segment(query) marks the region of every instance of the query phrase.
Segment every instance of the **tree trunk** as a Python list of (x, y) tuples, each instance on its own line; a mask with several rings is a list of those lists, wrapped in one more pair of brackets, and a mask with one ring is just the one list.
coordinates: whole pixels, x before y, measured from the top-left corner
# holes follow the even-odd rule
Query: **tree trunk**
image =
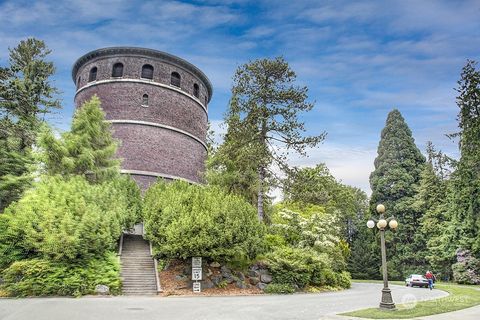
[(259, 177), (259, 183), (257, 199), (257, 210), (258, 218), (260, 221), (264, 221), (263, 199), (264, 194), (263, 196), (264, 189), (263, 191), (264, 180), (265, 176), (263, 167), (260, 167), (258, 171)]

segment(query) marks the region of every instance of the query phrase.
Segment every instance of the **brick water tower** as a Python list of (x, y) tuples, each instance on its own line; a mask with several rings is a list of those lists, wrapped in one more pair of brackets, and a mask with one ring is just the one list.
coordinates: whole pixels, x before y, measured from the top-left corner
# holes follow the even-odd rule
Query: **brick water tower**
[(79, 58), (75, 63), (72, 70), (72, 76), (76, 86), (75, 104), (77, 108), (95, 94), (100, 98), (107, 120), (112, 123), (114, 137), (122, 142), (116, 154), (122, 159), (121, 172), (130, 174), (140, 186), (144, 190), (159, 177), (171, 180), (180, 179), (196, 183), (200, 182), (207, 153), (206, 141), (207, 125), (207, 105), (212, 95), (212, 85), (204, 73), (192, 64), (176, 56), (156, 50), (132, 47), (112, 47), (92, 51)]

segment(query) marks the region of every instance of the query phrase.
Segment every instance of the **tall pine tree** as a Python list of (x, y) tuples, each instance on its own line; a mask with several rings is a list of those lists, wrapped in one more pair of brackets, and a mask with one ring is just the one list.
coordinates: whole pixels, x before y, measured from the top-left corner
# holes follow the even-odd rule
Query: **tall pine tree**
[(424, 213), (420, 220), (421, 224), (419, 231), (423, 234), (423, 238), (427, 240), (427, 248), (425, 256), (431, 270), (439, 277), (443, 279), (449, 279), (451, 276), (451, 265), (453, 262), (453, 256), (452, 251), (448, 249), (449, 244), (446, 237), (446, 231), (449, 227), (447, 212), (448, 207), (447, 196), (447, 191), (449, 183), (448, 179), (447, 169), (451, 160), (440, 152), (435, 151), (432, 143), (428, 141), (427, 146), (428, 160), (421, 174), (421, 179), (417, 194), (415, 197), (415, 209)]
[(9, 67), (0, 68), (0, 212), (13, 201), (18, 199), (31, 180), (33, 157), (31, 151), (36, 140), (40, 124), (44, 119), (45, 114), (49, 113), (51, 109), (60, 107), (60, 101), (54, 97), (59, 92), (50, 82), (50, 78), (54, 73), (55, 69), (53, 63), (46, 60), (50, 50), (46, 47), (45, 42), (32, 38), (20, 42), (18, 46), (10, 50)]
[[(306, 147), (313, 147), (323, 140), (325, 133), (315, 136), (305, 136), (304, 123), (298, 120), (299, 112), (312, 110), (313, 104), (306, 101), (308, 88), (295, 86), (296, 74), (282, 57), (272, 59), (260, 59), (240, 66), (235, 73), (230, 104), (226, 117), (228, 130), (225, 142), (218, 150), (216, 154), (216, 168), (221, 174), (222, 170), (228, 172), (233, 179), (239, 177), (242, 184), (248, 184), (247, 190), (255, 189), (257, 210), (259, 219), (264, 220), (264, 201), (266, 193), (271, 186), (267, 179), (275, 180), (275, 174), (271, 169), (274, 164), (281, 170), (287, 169), (286, 156), (292, 150), (304, 156)], [(251, 180), (252, 171), (255, 171), (255, 180)]]
[(401, 278), (407, 273), (422, 270), (425, 263), (425, 242), (419, 229), (420, 225), (421, 212), (415, 209), (414, 200), (420, 180), (421, 173), (425, 164), (425, 159), (415, 144), (412, 133), (398, 109), (394, 109), (388, 114), (386, 125), (382, 131), (378, 149), (378, 155), (374, 163), (375, 169), (370, 176), (370, 183), (372, 191), (370, 205), (372, 214), (376, 215), (375, 208), (377, 204), (383, 203), (387, 210), (387, 215), (394, 215), (398, 220), (399, 226), (397, 231), (387, 233), (389, 261), (394, 268), (388, 269), (393, 278)]
[(58, 140), (47, 126), (40, 136), (39, 143), (41, 150), (40, 155), (43, 163), (45, 172), (50, 175), (58, 174), (63, 176), (82, 175), (91, 183), (100, 183), (118, 175), (120, 161), (114, 158), (117, 147), (117, 143), (113, 138), (110, 129), (111, 125), (105, 121), (105, 115), (100, 106), (100, 101), (97, 96), (93, 96), (90, 100), (85, 102), (76, 112), (73, 119), (71, 131), (62, 134), (61, 138)]
[(459, 113), (457, 117), (458, 123), (460, 130), (455, 136), (459, 137), (459, 144), (461, 156), (456, 169), (452, 176), (452, 199), (449, 212), (452, 225), (454, 225), (452, 237), (451, 241), (457, 244), (457, 248), (469, 250), (480, 257), (480, 70), (476, 70), (477, 63), (473, 61), (469, 60), (462, 70), (461, 78), (458, 82), (458, 89), (457, 104), (459, 108)]

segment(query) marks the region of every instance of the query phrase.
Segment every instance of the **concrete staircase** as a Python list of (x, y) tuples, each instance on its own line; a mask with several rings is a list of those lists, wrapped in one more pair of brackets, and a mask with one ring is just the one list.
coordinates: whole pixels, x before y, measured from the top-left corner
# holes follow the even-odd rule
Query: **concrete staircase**
[(122, 291), (124, 295), (157, 295), (157, 286), (154, 261), (150, 253), (150, 247), (148, 242), (144, 240), (141, 235), (124, 234), (123, 239), (123, 246), (120, 258), (121, 262), (121, 276), (123, 284)]

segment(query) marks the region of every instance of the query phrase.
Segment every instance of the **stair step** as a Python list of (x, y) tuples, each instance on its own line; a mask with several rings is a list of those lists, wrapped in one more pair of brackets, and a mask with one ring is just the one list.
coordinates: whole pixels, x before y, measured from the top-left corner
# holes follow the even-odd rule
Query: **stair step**
[(122, 255), (120, 256), (121, 268), (122, 290), (123, 294), (128, 295), (156, 295), (157, 291), (155, 269), (154, 261), (151, 255), (150, 246), (147, 241), (144, 240), (142, 236), (134, 235), (124, 235), (123, 242)]

